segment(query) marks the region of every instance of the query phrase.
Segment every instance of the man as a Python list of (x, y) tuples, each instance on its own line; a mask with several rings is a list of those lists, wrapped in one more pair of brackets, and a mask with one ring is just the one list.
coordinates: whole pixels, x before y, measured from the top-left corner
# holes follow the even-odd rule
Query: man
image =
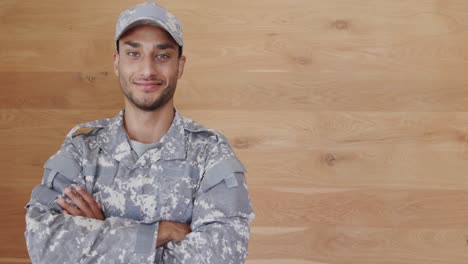
[[(124, 109), (117, 117), (99, 120), (79, 125), (71, 130), (60, 150), (46, 162), (42, 183), (34, 188), (31, 199), (27, 206), (25, 235), (32, 263), (243, 263), (246, 257), (250, 223), (254, 218), (244, 177), (244, 169), (225, 139), (220, 133), (205, 128), (192, 121), (181, 116), (174, 108), (173, 97), (178, 80), (182, 76), (186, 59), (182, 54), (183, 41), (181, 26), (177, 18), (156, 3), (146, 2), (123, 12), (118, 19), (115, 32), (116, 50), (114, 57), (114, 70), (119, 79), (124, 98)], [(92, 128), (91, 132), (75, 135), (79, 128)]]

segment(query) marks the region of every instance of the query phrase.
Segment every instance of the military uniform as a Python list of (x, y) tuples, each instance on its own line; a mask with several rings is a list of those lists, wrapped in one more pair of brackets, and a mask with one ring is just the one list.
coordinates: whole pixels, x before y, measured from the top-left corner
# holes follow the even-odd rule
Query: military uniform
[[(183, 117), (176, 111), (172, 124), (159, 143), (139, 157), (131, 147), (128, 136), (123, 127), (123, 110), (117, 117), (94, 121), (77, 126), (70, 132), (60, 150), (46, 162), (42, 184), (35, 187), (27, 207), (25, 236), (32, 263), (243, 263), (247, 255), (247, 246), (249, 238), (249, 225), (254, 217), (244, 176), (244, 169), (226, 140), (220, 133), (203, 127), (192, 121)], [(101, 204), (105, 217), (104, 221), (64, 214), (55, 201), (62, 196), (65, 188), (71, 185), (83, 186)], [(192, 231), (180, 242), (172, 241), (156, 249), (159, 220), (189, 223)], [(73, 137), (78, 128), (93, 127), (90, 132)]]

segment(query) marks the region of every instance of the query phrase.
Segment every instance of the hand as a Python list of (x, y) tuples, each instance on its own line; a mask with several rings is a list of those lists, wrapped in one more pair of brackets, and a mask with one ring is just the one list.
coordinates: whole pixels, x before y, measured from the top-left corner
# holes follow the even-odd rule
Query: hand
[(58, 198), (58, 203), (64, 211), (64, 213), (69, 215), (86, 217), (95, 219), (99, 220), (103, 220), (105, 219), (100, 206), (94, 199), (91, 195), (86, 192), (86, 190), (79, 186), (75, 188), (75, 192), (69, 187), (65, 188), (65, 193), (71, 200), (76, 206), (76, 207), (72, 205), (66, 201), (62, 198)]
[(171, 221), (160, 221), (159, 224), (158, 234), (157, 241), (157, 246), (155, 247), (159, 247), (165, 244), (170, 241), (180, 241), (184, 239), (186, 235), (190, 233), (191, 231), (190, 226), (189, 224), (173, 222)]

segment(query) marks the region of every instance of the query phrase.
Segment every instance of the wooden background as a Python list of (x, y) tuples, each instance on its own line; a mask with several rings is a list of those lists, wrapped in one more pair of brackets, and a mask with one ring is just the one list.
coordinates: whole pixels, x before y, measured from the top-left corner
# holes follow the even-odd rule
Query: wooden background
[[(249, 171), (248, 181), (257, 215), (253, 225), (248, 264), (323, 264), (327, 263), (388, 264), (468, 263), (468, 2), (464, 0), (246, 0), (230, 1), (208, 0), (186, 1), (160, 1), (181, 19), (185, 28), (185, 49), (188, 59), (185, 75), (178, 88), (175, 102), (181, 112), (207, 126), (217, 128), (226, 134)], [(44, 161), (59, 148), (68, 130), (78, 123), (116, 114), (122, 105), (122, 96), (111, 66), (112, 61), (114, 25), (119, 12), (138, 2), (119, 0), (44, 1), (22, 0), (0, 0), (0, 169), (0, 263), (28, 263), (24, 239), (24, 206), (34, 185), (40, 181)]]

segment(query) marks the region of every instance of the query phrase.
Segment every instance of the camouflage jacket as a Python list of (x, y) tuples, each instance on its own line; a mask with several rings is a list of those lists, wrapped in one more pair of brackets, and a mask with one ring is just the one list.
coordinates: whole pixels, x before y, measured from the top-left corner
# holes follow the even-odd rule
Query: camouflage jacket
[[(249, 225), (254, 217), (244, 175), (244, 169), (226, 140), (219, 132), (207, 129), (176, 113), (170, 128), (157, 145), (139, 157), (131, 147), (127, 134), (123, 126), (123, 110), (117, 117), (99, 120), (79, 125), (70, 131), (61, 149), (45, 163), (42, 183), (34, 188), (26, 211), (26, 238), (29, 254), (33, 263), (215, 263), (243, 263), (246, 259), (249, 236)], [(106, 219), (103, 221), (64, 214), (55, 201), (63, 194), (64, 188), (71, 185), (83, 186), (102, 206)], [(159, 222), (164, 220), (189, 223), (192, 231), (180, 242), (172, 241), (161, 247), (155, 248)], [(78, 129), (85, 127), (93, 128), (90, 132), (73, 136)]]

